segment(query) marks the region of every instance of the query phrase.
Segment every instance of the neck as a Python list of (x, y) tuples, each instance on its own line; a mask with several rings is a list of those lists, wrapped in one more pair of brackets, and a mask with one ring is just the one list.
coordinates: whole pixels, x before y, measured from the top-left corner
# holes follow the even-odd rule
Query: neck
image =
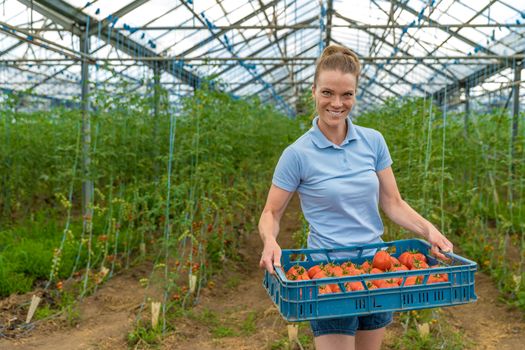
[(348, 124), (346, 119), (344, 125), (339, 125), (332, 127), (326, 124), (322, 123), (320, 119), (317, 122), (317, 123), (320, 130), (326, 138), (336, 145), (341, 145), (345, 138), (347, 133), (348, 128)]

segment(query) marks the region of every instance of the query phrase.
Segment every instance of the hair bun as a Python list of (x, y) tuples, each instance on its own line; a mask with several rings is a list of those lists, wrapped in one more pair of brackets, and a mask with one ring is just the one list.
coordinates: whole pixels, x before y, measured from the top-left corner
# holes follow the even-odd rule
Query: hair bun
[(320, 57), (320, 61), (330, 56), (338, 54), (341, 54), (349, 56), (354, 60), (359, 63), (359, 59), (355, 52), (348, 48), (342, 46), (336, 45), (328, 45), (323, 51)]
[(319, 73), (322, 70), (338, 70), (344, 73), (348, 73), (355, 74), (357, 83), (361, 69), (360, 61), (356, 53), (350, 49), (339, 45), (328, 45), (323, 51), (317, 62), (315, 75), (314, 76), (314, 85), (316, 84)]

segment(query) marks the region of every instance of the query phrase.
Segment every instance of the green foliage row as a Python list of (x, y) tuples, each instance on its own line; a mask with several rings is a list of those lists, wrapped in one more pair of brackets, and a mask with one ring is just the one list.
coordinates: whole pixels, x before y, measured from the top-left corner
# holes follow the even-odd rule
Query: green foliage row
[[(26, 114), (5, 107), (0, 114), (0, 208), (0, 261), (0, 295), (27, 291), (38, 282), (51, 278), (56, 281), (78, 274), (91, 277), (103, 266), (114, 267), (127, 266), (143, 244), (158, 258), (168, 251), (167, 255), (182, 262), (170, 278), (174, 282), (186, 266), (198, 272), (200, 283), (227, 258), (234, 255), (242, 233), (252, 229), (268, 188), (273, 167), (282, 149), (297, 137), (299, 130), (297, 123), (255, 100), (237, 100), (223, 93), (202, 89), (176, 106), (168, 105), (164, 91), (157, 114), (153, 112), (153, 97), (141, 98), (132, 94), (125, 94), (118, 98), (110, 94), (98, 93), (93, 99), (95, 109), (91, 114), (90, 170), (85, 174), (82, 170), (82, 112), (62, 109)], [(92, 180), (95, 188), (92, 218), (81, 218), (82, 181), (87, 178)], [(68, 210), (72, 217), (70, 225), (66, 231)]]
[[(449, 236), (462, 254), (478, 262), (480, 267), (491, 273), (510, 302), (525, 308), (525, 188), (524, 184), (525, 164), (525, 140), (523, 131), (512, 142), (512, 115), (505, 111), (471, 115), (466, 125), (464, 113), (448, 113), (425, 99), (406, 99), (395, 101), (390, 101), (383, 106), (358, 118), (357, 123), (381, 131), (387, 142), (394, 162), (393, 168), (402, 195), (407, 202)], [(406, 234), (386, 220), (386, 231), (391, 239)]]

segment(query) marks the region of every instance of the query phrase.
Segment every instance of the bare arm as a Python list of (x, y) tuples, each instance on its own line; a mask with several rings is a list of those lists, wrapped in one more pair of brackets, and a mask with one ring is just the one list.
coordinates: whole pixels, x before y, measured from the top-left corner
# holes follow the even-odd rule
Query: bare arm
[(267, 269), (269, 273), (274, 273), (273, 264), (280, 267), (281, 249), (277, 243), (276, 239), (279, 233), (280, 220), (293, 194), (293, 192), (286, 191), (274, 185), (272, 185), (269, 192), (267, 200), (259, 221), (259, 233), (264, 244), (264, 248), (262, 254), (259, 267)]
[(437, 257), (443, 259), (448, 259), (439, 251), (450, 252), (454, 249), (452, 243), (433, 225), (419, 214), (412, 208), (401, 198), (391, 166), (385, 169), (377, 172), (380, 185), (380, 206), (388, 217), (395, 223), (407, 229), (424, 237), (432, 246), (431, 252)]

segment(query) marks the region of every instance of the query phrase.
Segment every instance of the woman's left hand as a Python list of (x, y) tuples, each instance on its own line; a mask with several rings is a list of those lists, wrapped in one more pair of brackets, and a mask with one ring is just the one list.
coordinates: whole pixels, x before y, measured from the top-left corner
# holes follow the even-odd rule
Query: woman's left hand
[(433, 255), (440, 259), (447, 260), (450, 259), (441, 252), (448, 253), (453, 253), (453, 244), (437, 229), (431, 224), (427, 233), (427, 239), (432, 246), (431, 251)]

